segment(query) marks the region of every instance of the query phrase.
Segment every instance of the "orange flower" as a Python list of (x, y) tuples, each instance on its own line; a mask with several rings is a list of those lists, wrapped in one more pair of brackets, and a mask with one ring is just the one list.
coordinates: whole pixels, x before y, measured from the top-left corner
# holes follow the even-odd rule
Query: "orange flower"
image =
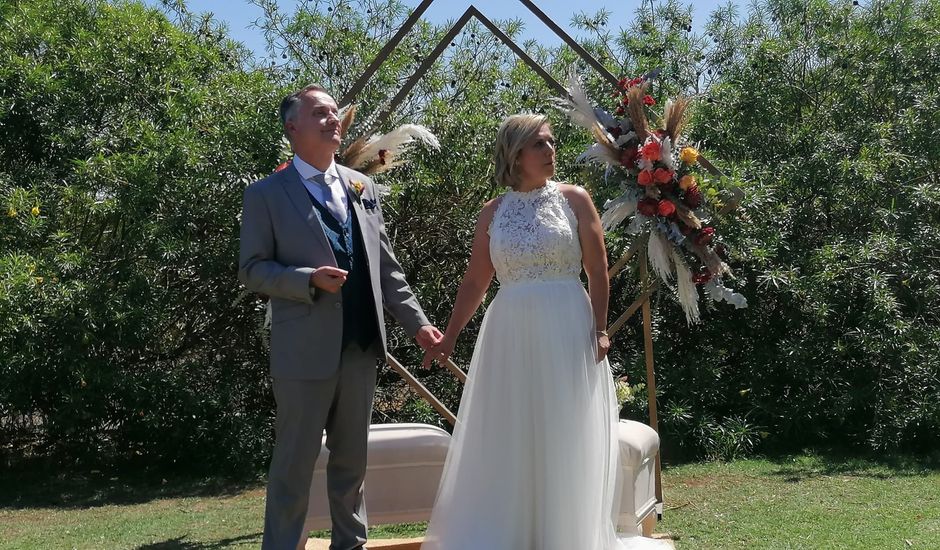
[(659, 161), (661, 158), (661, 147), (659, 143), (652, 140), (651, 142), (643, 146), (641, 150), (643, 157), (650, 161)]
[(696, 181), (694, 176), (690, 174), (687, 174), (680, 179), (679, 184), (680, 188), (684, 191), (691, 187), (696, 186)]
[(657, 168), (653, 174), (654, 181), (659, 184), (664, 184), (669, 183), (673, 179), (674, 173), (673, 171), (663, 168)]
[(650, 186), (653, 182), (653, 173), (649, 170), (642, 170), (639, 174), (637, 180), (638, 184), (642, 186)]
[(661, 216), (668, 217), (675, 213), (676, 209), (674, 204), (670, 201), (666, 199), (659, 200), (657, 207), (657, 213)]
[(689, 147), (684, 147), (680, 153), (680, 158), (683, 163), (690, 165), (696, 163), (698, 159), (699, 153), (695, 148)]

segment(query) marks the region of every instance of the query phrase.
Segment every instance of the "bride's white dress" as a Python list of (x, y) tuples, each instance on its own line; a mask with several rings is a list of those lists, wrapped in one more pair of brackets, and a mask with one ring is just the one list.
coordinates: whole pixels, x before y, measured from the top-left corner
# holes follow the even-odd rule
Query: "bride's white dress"
[(501, 287), (487, 310), (476, 344), (432, 518), (422, 548), (426, 550), (611, 550), (667, 547), (661, 542), (634, 536), (619, 539), (614, 527), (619, 445), (616, 436), (617, 406), (609, 364), (595, 362), (595, 328), (590, 300), (579, 278), (582, 265), (576, 218), (556, 182), (551, 182), (530, 192), (508, 191), (500, 201), (489, 229), (490, 255)]

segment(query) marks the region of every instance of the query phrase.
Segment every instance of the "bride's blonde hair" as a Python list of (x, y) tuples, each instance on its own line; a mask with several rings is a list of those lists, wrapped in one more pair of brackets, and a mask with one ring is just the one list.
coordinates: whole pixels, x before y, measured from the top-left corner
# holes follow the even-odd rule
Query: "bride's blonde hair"
[(549, 124), (547, 116), (536, 114), (524, 113), (510, 116), (503, 121), (498, 131), (495, 146), (494, 162), (495, 166), (495, 180), (497, 184), (514, 188), (520, 183), (516, 163), (519, 155), (525, 144), (535, 137), (543, 126)]

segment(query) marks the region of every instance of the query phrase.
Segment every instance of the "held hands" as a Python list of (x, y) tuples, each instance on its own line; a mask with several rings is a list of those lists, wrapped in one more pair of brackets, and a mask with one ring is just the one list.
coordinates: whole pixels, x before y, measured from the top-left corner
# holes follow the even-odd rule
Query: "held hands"
[(436, 360), (443, 366), (444, 364), (453, 353), (455, 346), (455, 339), (445, 336), (430, 349), (425, 349), (425, 354), (422, 363), (422, 368), (426, 369), (430, 368), (433, 361)]
[(418, 331), (415, 337), (416, 341), (421, 348), (427, 352), (431, 348), (440, 343), (443, 335), (437, 328), (432, 325), (423, 325)]
[(597, 336), (597, 344), (596, 361), (599, 363), (605, 359), (611, 345), (610, 339), (606, 332), (607, 331), (597, 331), (596, 338)]
[(315, 287), (329, 293), (334, 293), (339, 292), (347, 277), (347, 271), (331, 266), (324, 266), (315, 269), (310, 276), (310, 286)]

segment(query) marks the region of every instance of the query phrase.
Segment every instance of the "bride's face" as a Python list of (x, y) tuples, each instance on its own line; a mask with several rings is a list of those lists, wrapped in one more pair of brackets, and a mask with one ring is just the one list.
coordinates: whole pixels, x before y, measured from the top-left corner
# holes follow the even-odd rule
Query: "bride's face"
[(545, 124), (540, 129), (536, 136), (531, 139), (521, 150), (517, 160), (520, 177), (523, 181), (529, 180), (534, 181), (545, 180), (553, 176), (555, 169), (555, 140), (549, 125)]

